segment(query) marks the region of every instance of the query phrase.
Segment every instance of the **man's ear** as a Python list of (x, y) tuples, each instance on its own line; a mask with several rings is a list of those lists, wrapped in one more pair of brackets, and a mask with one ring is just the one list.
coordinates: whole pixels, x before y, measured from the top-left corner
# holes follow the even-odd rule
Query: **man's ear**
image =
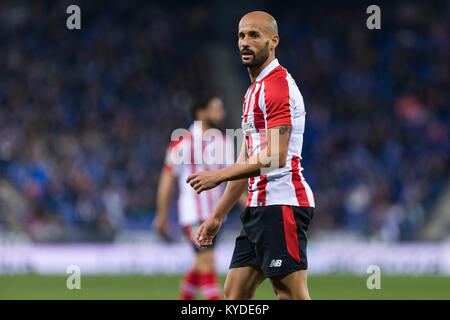
[(277, 46), (279, 42), (279, 37), (276, 33), (276, 35), (273, 35), (271, 38), (271, 49), (275, 49)]

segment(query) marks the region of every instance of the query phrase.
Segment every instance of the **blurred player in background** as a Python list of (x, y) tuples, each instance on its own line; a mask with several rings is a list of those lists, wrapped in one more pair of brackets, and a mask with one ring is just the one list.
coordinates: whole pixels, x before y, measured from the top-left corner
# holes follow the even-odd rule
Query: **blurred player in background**
[[(185, 274), (181, 284), (180, 298), (184, 300), (194, 299), (199, 288), (206, 299), (213, 300), (220, 298), (220, 288), (216, 278), (213, 246), (199, 248), (193, 243), (193, 239), (200, 224), (208, 219), (223, 194), (223, 188), (217, 188), (198, 195), (185, 181), (190, 174), (205, 170), (217, 170), (225, 165), (217, 164), (207, 165), (203, 160), (201, 164), (196, 164), (190, 159), (184, 163), (175, 163), (173, 156), (185, 148), (191, 149), (190, 156), (194, 156), (194, 147), (201, 147), (201, 151), (205, 150), (211, 142), (203, 141), (199, 144), (193, 143), (193, 137), (204, 132), (209, 129), (217, 129), (222, 126), (225, 116), (223, 102), (219, 97), (208, 96), (196, 98), (192, 106), (192, 115), (197, 122), (201, 120), (201, 126), (196, 122), (191, 125), (187, 134), (180, 140), (171, 142), (168, 148), (165, 164), (159, 182), (157, 197), (157, 212), (153, 226), (160, 235), (167, 236), (167, 222), (171, 192), (177, 182), (179, 191), (178, 202), (178, 211), (179, 223), (183, 228), (185, 236), (193, 245), (196, 255), (193, 268)], [(222, 144), (225, 148), (226, 142), (225, 135), (222, 135), (223, 139)]]
[(236, 240), (234, 252), (225, 284), (225, 299), (250, 299), (259, 285), (267, 276), (270, 280), (278, 299), (310, 299), (307, 287), (307, 278), (306, 233), (312, 218), (315, 205), (314, 196), (302, 173), (301, 156), (305, 123), (305, 109), (302, 96), (295, 82), (289, 73), (280, 65), (275, 57), (275, 50), (279, 41), (277, 23), (272, 16), (264, 12), (256, 11), (245, 15), (239, 22), (238, 45), (243, 65), (247, 68), (252, 83), (246, 93), (243, 105), (242, 126), (245, 136), (245, 142), (236, 164), (214, 172), (206, 171), (190, 175), (186, 181), (198, 192), (214, 188), (223, 182), (228, 181), (224, 195), (210, 218), (199, 228), (195, 241), (199, 246), (209, 245), (220, 228), (223, 220), (248, 184), (249, 196), (247, 208), (240, 216), (244, 227)]

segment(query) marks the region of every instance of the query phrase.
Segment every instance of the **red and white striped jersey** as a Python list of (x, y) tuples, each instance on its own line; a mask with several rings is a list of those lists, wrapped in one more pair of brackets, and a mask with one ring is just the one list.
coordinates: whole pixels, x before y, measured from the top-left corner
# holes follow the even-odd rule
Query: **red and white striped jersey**
[(266, 129), (282, 125), (292, 125), (292, 130), (288, 148), (287, 158), (285, 167), (276, 169), (260, 176), (249, 178), (248, 185), (249, 194), (248, 206), (289, 205), (298, 206), (315, 207), (314, 194), (302, 174), (301, 155), (305, 122), (305, 109), (302, 96), (295, 82), (287, 70), (280, 66), (276, 58), (261, 71), (254, 83), (250, 85), (245, 95), (243, 103), (242, 128), (245, 136), (248, 157), (263, 150), (267, 144)]
[[(208, 152), (204, 152), (212, 141), (200, 141), (202, 136), (202, 132), (201, 128), (192, 124), (189, 128), (189, 132), (177, 141), (171, 142), (167, 150), (164, 167), (172, 172), (177, 177), (179, 193), (177, 202), (178, 212), (178, 219), (181, 226), (186, 226), (203, 222), (209, 218), (219, 201), (224, 191), (224, 183), (215, 188), (205, 191), (199, 194), (186, 182), (187, 177), (191, 174), (202, 171), (217, 170), (224, 167), (223, 161), (216, 161), (220, 164), (206, 164), (214, 161), (206, 161), (208, 156)], [(224, 149), (233, 147), (229, 145), (230, 141), (222, 134), (222, 145)], [(202, 157), (200, 164), (195, 164), (194, 155), (197, 151)], [(194, 137), (199, 137), (199, 143), (193, 143)], [(190, 150), (188, 154), (183, 154), (183, 150)], [(179, 161), (174, 161), (177, 157)]]

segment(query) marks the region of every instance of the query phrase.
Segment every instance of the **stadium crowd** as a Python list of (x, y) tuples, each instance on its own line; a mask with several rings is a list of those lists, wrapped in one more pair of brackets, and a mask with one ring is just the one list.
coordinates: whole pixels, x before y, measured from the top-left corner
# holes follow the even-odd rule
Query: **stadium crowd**
[[(205, 47), (212, 42), (221, 40), (215, 17), (209, 13), (215, 4), (203, 3), (191, 8), (181, 3), (173, 7), (134, 1), (116, 1), (113, 6), (90, 2), (82, 2), (83, 23), (81, 31), (68, 31), (65, 27), (65, 2), (18, 2), (14, 5), (0, 3), (0, 195), (0, 230), (26, 231), (35, 241), (94, 240), (112, 239), (115, 233), (126, 228), (150, 228), (149, 219), (155, 211), (155, 191), (170, 134), (173, 129), (187, 126), (191, 120), (188, 107), (191, 94), (208, 87), (208, 80), (203, 63)], [(390, 5), (388, 13), (383, 15), (382, 30), (371, 31), (365, 28), (365, 14), (346, 8), (328, 11), (316, 6), (299, 5), (291, 10), (272, 10), (279, 23), (281, 41), (277, 53), (280, 62), (292, 74), (304, 96), (307, 116), (303, 161), (304, 174), (315, 194), (317, 206), (312, 230), (343, 230), (388, 240), (409, 240), (415, 237), (449, 178), (450, 128), (449, 99), (450, 41), (449, 37), (450, 5), (444, 1), (416, 4)], [(249, 82), (244, 68), (242, 74), (243, 92)], [(236, 42), (228, 42), (230, 51), (237, 54)], [(230, 8), (236, 20), (243, 12)]]

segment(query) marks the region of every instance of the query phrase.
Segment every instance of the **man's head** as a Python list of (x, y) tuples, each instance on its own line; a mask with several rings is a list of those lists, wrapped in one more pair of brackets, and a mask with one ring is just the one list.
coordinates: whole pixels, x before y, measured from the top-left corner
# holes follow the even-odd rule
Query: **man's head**
[(277, 47), (279, 40), (277, 22), (272, 16), (265, 12), (261, 11), (256, 11), (245, 14), (241, 19), (239, 23), (238, 38), (238, 45), (243, 65), (250, 68), (256, 68), (261, 65), (270, 57), (275, 57), (275, 48)]
[(200, 96), (194, 99), (191, 109), (192, 115), (195, 120), (203, 121), (207, 127), (214, 128), (220, 128), (223, 124), (224, 119), (226, 114), (224, 108), (222, 99), (220, 97), (211, 95), (207, 95), (205, 96)]

